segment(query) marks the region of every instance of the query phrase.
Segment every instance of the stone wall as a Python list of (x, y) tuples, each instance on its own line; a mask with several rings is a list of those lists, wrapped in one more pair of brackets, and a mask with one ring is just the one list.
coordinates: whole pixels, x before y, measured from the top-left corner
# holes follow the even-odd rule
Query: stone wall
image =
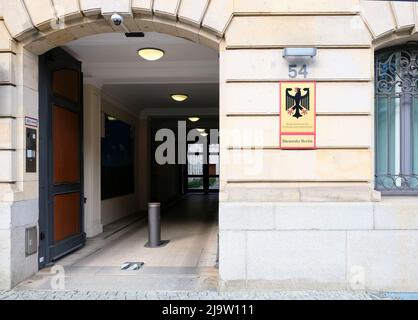
[(37, 255), (26, 257), (25, 250), (25, 228), (37, 225), (38, 221), (38, 178), (37, 174), (24, 173), (24, 159), (26, 146), (24, 121), (25, 115), (38, 119), (37, 100), (37, 56), (18, 45), (16, 41), (12, 39), (5, 25), (4, 20), (0, 19), (0, 26), (0, 168), (0, 264), (0, 287), (5, 288), (12, 286), (36, 272), (37, 268)]
[(223, 203), (220, 207), (220, 273), (222, 277), (222, 288), (229, 290), (240, 288), (252, 289), (271, 288), (285, 290), (327, 289), (336, 290), (417, 291), (418, 277), (415, 271), (418, 264), (416, 249), (418, 245), (418, 200), (414, 198), (392, 199), (384, 198), (383, 202), (371, 203), (334, 202), (278, 203), (265, 202), (241, 203)]
[[(220, 266), (221, 284), (224, 289), (248, 288), (305, 289), (415, 290), (418, 285), (418, 278), (413, 270), (417, 267), (418, 257), (415, 251), (418, 238), (416, 224), (418, 220), (417, 199), (381, 198), (374, 188), (374, 50), (396, 42), (403, 43), (415, 32), (416, 5), (411, 3), (392, 3), (384, 1), (266, 1), (262, 3), (251, 1), (235, 1), (234, 16), (225, 34), (225, 51), (221, 52), (221, 74), (222, 182), (220, 213)], [(279, 125), (279, 81), (288, 80), (288, 61), (281, 56), (281, 49), (292, 46), (312, 46), (318, 49), (317, 57), (306, 61), (309, 73), (308, 79), (317, 81), (317, 151), (287, 151), (278, 149)], [(238, 166), (232, 159), (250, 159)], [(238, 135), (235, 128), (246, 128)]]

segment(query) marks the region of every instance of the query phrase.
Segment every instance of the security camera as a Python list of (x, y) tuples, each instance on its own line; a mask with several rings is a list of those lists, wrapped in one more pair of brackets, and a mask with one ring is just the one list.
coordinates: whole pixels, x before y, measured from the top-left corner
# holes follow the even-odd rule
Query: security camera
[(124, 19), (123, 18), (121, 15), (114, 13), (111, 17), (112, 22), (117, 26), (123, 25), (122, 24)]

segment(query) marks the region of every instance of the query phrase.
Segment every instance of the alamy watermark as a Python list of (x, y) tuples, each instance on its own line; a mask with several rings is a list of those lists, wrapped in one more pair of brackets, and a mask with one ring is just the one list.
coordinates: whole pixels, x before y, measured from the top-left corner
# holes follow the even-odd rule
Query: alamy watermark
[(366, 273), (364, 267), (357, 265), (355, 265), (350, 268), (348, 276), (348, 281), (349, 289), (357, 291), (362, 291), (366, 289)]
[(54, 276), (52, 276), (50, 282), (50, 286), (52, 290), (65, 290), (65, 269), (63, 266), (59, 265), (54, 265), (51, 269), (50, 273)]
[[(220, 141), (220, 133), (218, 129), (209, 129), (203, 134), (201, 129), (195, 129), (187, 130), (186, 121), (178, 121), (177, 132), (167, 128), (163, 128), (157, 131), (155, 135), (155, 141), (159, 144), (155, 152), (155, 160), (158, 165), (184, 165), (188, 163), (187, 157), (191, 154), (196, 155), (205, 155), (208, 145), (219, 145)], [(263, 171), (263, 153), (259, 149), (263, 148), (264, 144), (263, 129), (249, 128), (222, 129), (222, 135), (223, 145), (226, 146), (224, 150), (220, 150), (222, 166), (241, 166), (246, 175), (256, 175)], [(190, 144), (203, 147), (187, 149)], [(207, 157), (202, 157), (203, 164), (207, 163)], [(244, 150), (246, 152), (239, 152)]]

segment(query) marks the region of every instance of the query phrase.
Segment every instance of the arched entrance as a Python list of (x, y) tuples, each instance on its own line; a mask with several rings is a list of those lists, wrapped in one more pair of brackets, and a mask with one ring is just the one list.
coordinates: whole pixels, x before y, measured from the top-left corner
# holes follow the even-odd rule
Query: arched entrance
[[(42, 3), (31, 1), (9, 1), (4, 9), (3, 14), (7, 28), (6, 33), (10, 33), (15, 40), (11, 41), (12, 50), (19, 50), (21, 62), (24, 66), (21, 71), (22, 75), (19, 86), (24, 92), (25, 101), (21, 113), (38, 120), (39, 112), (38, 67), (39, 57), (49, 51), (64, 45), (74, 40), (96, 34), (113, 33), (157, 32), (187, 39), (218, 51), (224, 33), (233, 11), (226, 11), (215, 4), (211, 4), (207, 1), (196, 7), (194, 3), (187, 3), (174, 8), (149, 1), (148, 7), (126, 1), (127, 5), (118, 3), (95, 7), (87, 1), (81, 1), (75, 5), (66, 3), (60, 6), (59, 1)], [(19, 186), (20, 198), (37, 198), (41, 190), (36, 186), (39, 182), (39, 173), (35, 172), (28, 175), (23, 167), (17, 169), (23, 183)], [(35, 272), (38, 268), (38, 264), (43, 265), (49, 261), (40, 253), (32, 256), (21, 257), (21, 262), (25, 264), (25, 270), (16, 275), (12, 283), (17, 283)], [(94, 216), (88, 216), (79, 221), (75, 229), (80, 235), (79, 243), (83, 241), (83, 230), (93, 234), (100, 232), (100, 228), (86, 230), (87, 224), (93, 220)], [(124, 18), (124, 26), (116, 26), (111, 22), (110, 17), (115, 12), (120, 13)], [(37, 208), (30, 213), (31, 219), (27, 224), (37, 223), (39, 217)], [(84, 197), (79, 193), (74, 202), (84, 202)], [(63, 249), (59, 255), (64, 254), (69, 250)], [(25, 131), (24, 126), (17, 131)], [(41, 232), (40, 239), (44, 236)], [(62, 120), (67, 119), (63, 115)], [(64, 203), (60, 205), (67, 207)], [(25, 182), (30, 179), (30, 183)]]
[[(130, 236), (138, 239), (134, 249), (128, 240), (111, 246), (119, 248), (117, 256), (110, 248), (105, 248), (93, 259), (95, 266), (116, 267), (137, 257), (143, 259), (147, 266), (182, 267), (215, 266), (217, 253), (217, 193), (219, 189), (219, 149), (218, 134), (214, 137), (208, 134), (212, 131), (218, 132), (219, 77), (217, 52), (182, 39), (150, 32), (140, 34), (109, 33), (85, 37), (49, 51), (40, 56), (40, 187), (40, 268), (52, 263), (62, 264), (62, 257), (84, 245), (87, 237), (103, 236), (102, 231), (108, 234), (114, 225), (126, 228), (146, 215), (147, 202), (161, 202), (163, 206), (163, 236), (172, 240), (168, 247), (157, 252), (144, 248), (147, 233), (146, 224), (138, 227)], [(159, 61), (150, 61), (138, 57), (139, 48), (156, 48), (165, 54)], [(167, 145), (167, 152), (176, 157), (161, 155), (163, 162), (159, 158), (160, 144)], [(195, 139), (190, 139), (191, 131), (196, 131), (200, 139), (196, 146), (203, 150), (194, 150)], [(174, 138), (162, 141), (157, 137), (167, 130)], [(185, 94), (186, 101), (175, 101), (174, 93)], [(81, 86), (84, 73), (84, 91)], [(195, 129), (205, 130), (208, 135)], [(84, 262), (76, 262), (79, 267)]]

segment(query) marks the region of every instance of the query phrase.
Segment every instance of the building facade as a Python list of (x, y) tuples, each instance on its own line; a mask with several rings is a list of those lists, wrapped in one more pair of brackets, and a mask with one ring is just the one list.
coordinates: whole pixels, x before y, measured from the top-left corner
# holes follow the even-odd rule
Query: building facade
[[(253, 1), (247, 0), (0, 0), (0, 288), (10, 288), (38, 271), (39, 254), (26, 255), (25, 235), (29, 227), (39, 227), (39, 173), (27, 171), (27, 142), (26, 131), (31, 119), (39, 120), (39, 56), (72, 40), (93, 34), (124, 31), (110, 23), (110, 16), (116, 12), (124, 16), (128, 31), (154, 31), (188, 39), (220, 51), (220, 94), (219, 117), (221, 136), (221, 159), (219, 220), (220, 280), (223, 288), (338, 289), (395, 290), (416, 290), (418, 286), (418, 181), (418, 85), (417, 45), (418, 4), (406, 1), (314, 0)], [(309, 81), (316, 83), (316, 146), (310, 150), (288, 150), (279, 147), (280, 133), (280, 82)], [(88, 236), (102, 231), (94, 215), (94, 203), (87, 203), (85, 227)], [(317, 49), (314, 57), (298, 58), (282, 55), (285, 48)], [(251, 132), (249, 139), (237, 139), (236, 132), (245, 128)], [(94, 101), (95, 94), (92, 88), (83, 97)], [(86, 180), (86, 192), (94, 192), (94, 187)], [(88, 156), (93, 159), (98, 156), (93, 150)], [(89, 179), (95, 180), (96, 171)]]

